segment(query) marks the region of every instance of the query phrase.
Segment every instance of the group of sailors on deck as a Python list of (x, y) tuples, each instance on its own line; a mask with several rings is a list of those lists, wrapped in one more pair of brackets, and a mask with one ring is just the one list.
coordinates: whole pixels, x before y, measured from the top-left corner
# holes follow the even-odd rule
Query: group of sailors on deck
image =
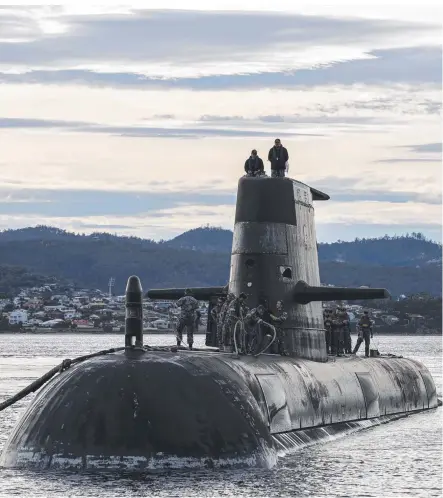
[(353, 350), (352, 345), (350, 318), (344, 306), (339, 306), (334, 310), (330, 308), (326, 308), (323, 313), (323, 317), (325, 329), (326, 348), (328, 354), (339, 356), (345, 354), (356, 354), (362, 342), (365, 342), (365, 356), (369, 357), (370, 339), (373, 337), (372, 324), (368, 311), (364, 311), (364, 313), (357, 324), (357, 329), (358, 335), (357, 342)]
[[(250, 309), (246, 305), (247, 294), (241, 293), (237, 296), (233, 293), (229, 293), (225, 296), (219, 296), (215, 305), (211, 306), (208, 318), (216, 328), (217, 346), (223, 351), (234, 351), (240, 354), (260, 354), (264, 352), (283, 355), (287, 355), (285, 344), (285, 331), (283, 326), (288, 317), (282, 301), (277, 301), (274, 311), (270, 309), (268, 304), (264, 299), (255, 307)], [(370, 340), (373, 334), (372, 329), (372, 323), (366, 310), (357, 325), (358, 335), (356, 346), (352, 349), (350, 318), (345, 307), (339, 306), (334, 310), (328, 307), (324, 310), (323, 315), (327, 353), (339, 356), (345, 354), (356, 354), (361, 344), (365, 341), (365, 356), (369, 356)], [(193, 349), (194, 333), (199, 321), (199, 304), (190, 289), (185, 289), (185, 296), (177, 301), (176, 306), (180, 308), (180, 313), (176, 331), (177, 346), (181, 346), (183, 339), (183, 330), (187, 328), (187, 341), (189, 349)]]
[[(226, 295), (218, 297), (217, 302), (212, 308), (208, 317), (216, 329), (217, 346), (224, 351), (235, 351), (240, 354), (259, 354), (265, 352), (286, 355), (283, 324), (288, 319), (282, 301), (276, 302), (275, 311), (271, 311), (266, 301), (260, 302), (257, 307), (250, 309), (246, 306), (246, 293), (240, 293), (237, 297), (233, 292)], [(181, 309), (176, 331), (177, 346), (181, 346), (183, 339), (183, 329), (187, 328), (187, 341), (189, 349), (193, 348), (193, 337), (196, 326), (198, 307), (198, 301), (193, 297), (190, 289), (185, 289), (185, 296), (177, 301), (176, 306)]]

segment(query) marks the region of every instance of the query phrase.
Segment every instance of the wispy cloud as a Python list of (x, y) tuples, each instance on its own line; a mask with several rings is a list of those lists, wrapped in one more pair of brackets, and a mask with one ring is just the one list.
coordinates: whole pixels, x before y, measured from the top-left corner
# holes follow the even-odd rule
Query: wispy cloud
[(437, 162), (441, 163), (441, 159), (433, 158), (428, 158), (418, 157), (416, 158), (395, 158), (381, 159), (374, 162), (379, 163), (402, 163), (411, 162), (416, 163)]
[[(296, 69), (308, 69), (340, 62), (378, 58), (370, 51), (410, 47), (412, 39), (414, 47), (438, 43), (440, 32), (439, 23), (434, 25), (392, 20), (350, 19), (322, 16), (308, 16), (292, 13), (264, 12), (221, 12), (157, 10), (135, 10), (123, 13), (84, 15), (60, 15), (46, 18), (46, 29), (39, 10), (21, 12), (0, 17), (0, 25), (7, 27), (7, 41), (0, 42), (0, 62), (10, 73), (12, 68), (17, 72), (46, 69), (83, 70), (137, 74), (157, 78), (178, 78), (255, 73), (279, 73)], [(361, 71), (371, 69), (363, 65), (352, 72), (354, 76)], [(392, 59), (384, 61), (385, 71), (391, 67)], [(250, 25), (258, 36), (251, 36)], [(393, 76), (396, 70), (389, 69)]]
[(442, 145), (441, 141), (436, 143), (430, 143), (414, 145), (410, 145), (402, 146), (413, 152), (419, 153), (423, 153), (440, 154), (441, 156), (442, 150)]
[(442, 163), (442, 156), (441, 158), (442, 151), (442, 142), (438, 143), (430, 143), (414, 145), (398, 146), (395, 148), (407, 149), (411, 152), (417, 154), (428, 154), (426, 155), (417, 156), (409, 157), (398, 157), (392, 158), (380, 159), (374, 162), (385, 163), (405, 163), (409, 162), (422, 163), (431, 162)]
[[(442, 80), (442, 53), (440, 47), (405, 48), (368, 51), (363, 59), (351, 57), (349, 61), (337, 60), (320, 65), (313, 63), (307, 68), (284, 67), (275, 69), (267, 64), (254, 70), (244, 71), (234, 68), (229, 71), (219, 66), (214, 67), (210, 75), (196, 68), (191, 75), (169, 74), (165, 68), (165, 76), (151, 76), (131, 71), (126, 66), (118, 72), (104, 69), (32, 69), (28, 67), (16, 73), (2, 71), (0, 66), (0, 82), (11, 83), (79, 84), (102, 87), (160, 89), (243, 90), (258, 88), (285, 88), (323, 86), (334, 84), (352, 85), (360, 83), (381, 85), (398, 84), (440, 84)], [(431, 102), (428, 109), (436, 112), (441, 109), (441, 103)]]
[[(230, 127), (224, 128), (220, 127), (216, 128), (212, 128), (204, 126), (198, 127), (189, 127), (183, 126), (171, 128), (172, 127), (128, 126), (122, 126), (102, 125), (95, 123), (38, 119), (12, 118), (0, 118), (0, 128), (23, 129), (57, 129), (61, 131), (89, 133), (100, 133), (125, 137), (162, 137), (185, 138), (201, 138), (210, 136), (215, 137), (273, 137), (276, 131), (270, 130), (261, 130), (251, 126), (251, 129), (246, 129)], [(299, 135), (314, 136), (323, 136), (320, 134), (298, 132), (294, 130), (286, 132), (279, 130), (279, 134), (283, 136), (295, 136)], [(198, 122), (194, 123), (190, 123), (198, 126)]]

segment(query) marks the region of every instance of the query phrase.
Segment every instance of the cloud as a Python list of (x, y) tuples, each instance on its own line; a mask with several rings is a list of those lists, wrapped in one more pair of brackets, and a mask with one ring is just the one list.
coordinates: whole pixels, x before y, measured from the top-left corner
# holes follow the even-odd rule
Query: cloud
[[(418, 70), (406, 76), (414, 81), (433, 81), (440, 76), (429, 60), (436, 62), (435, 53), (431, 51), (417, 58), (415, 52), (403, 53), (400, 57), (404, 64), (398, 62), (398, 54), (388, 51), (399, 49), (415, 50), (419, 47), (440, 44), (440, 26), (403, 21), (329, 17), (318, 15), (309, 16), (285, 12), (219, 12), (159, 10), (134, 10), (124, 13), (85, 15), (60, 14), (42, 20), (42, 13), (37, 10), (9, 16), (3, 24), (8, 26), (9, 42), (0, 42), (0, 61), (5, 73), (51, 70), (91, 71), (83, 73), (82, 77), (99, 77), (95, 73), (108, 73), (108, 80), (114, 78), (109, 73), (122, 73), (122, 83), (160, 84), (154, 79), (175, 78), (197, 79), (203, 84), (217, 84), (216, 80), (202, 81), (204, 77), (243, 75), (248, 79), (251, 74), (258, 74), (260, 87), (266, 85), (267, 74), (282, 81), (282, 72), (301, 70), (305, 72), (288, 75), (287, 84), (317, 84), (322, 81), (360, 81), (358, 74), (362, 72), (366, 78), (402, 80), (406, 74), (405, 59), (416, 66)], [(337, 63), (344, 63), (344, 74), (336, 74), (333, 67)], [(381, 70), (375, 72), (371, 60), (381, 58)], [(320, 67), (327, 71), (318, 77), (311, 69)], [(346, 61), (361, 62), (354, 68), (346, 69)], [(16, 43), (10, 43), (16, 31), (17, 35)], [(22, 28), (28, 18), (30, 28)], [(23, 30), (33, 39), (23, 38)], [(258, 36), (251, 36), (251, 25)], [(153, 81), (143, 80), (143, 76), (150, 77)], [(0, 11), (0, 30), (2, 29), (2, 17)]]
[[(220, 189), (215, 185), (188, 191), (159, 191), (155, 188), (164, 187), (160, 181), (158, 185), (147, 185), (145, 190), (123, 191), (96, 190), (9, 188), (3, 187), (0, 191), (0, 216), (18, 218), (29, 216), (42, 224), (47, 223), (52, 224), (63, 223), (63, 227), (72, 219), (76, 219), (77, 227), (80, 220), (85, 220), (84, 230), (92, 225), (103, 224), (103, 218), (117, 230), (117, 225), (133, 228), (139, 226), (142, 221), (150, 226), (170, 225), (175, 229), (179, 229), (185, 217), (187, 227), (191, 228), (207, 223), (229, 226), (233, 221), (236, 197), (235, 189)], [(426, 186), (432, 179), (423, 178), (423, 185), (417, 185), (416, 190), (398, 190), (390, 190), (374, 180), (365, 183), (365, 178), (353, 177), (338, 179), (334, 177), (324, 177), (309, 183), (331, 195), (331, 201), (327, 203), (317, 203), (316, 208), (321, 214), (320, 221), (325, 222), (324, 218), (333, 222), (344, 219), (346, 223), (354, 221), (377, 224), (380, 209), (385, 221), (391, 219), (392, 224), (402, 223), (404, 213), (409, 213), (410, 218), (408, 222), (412, 225), (414, 221), (425, 225), (437, 222), (435, 213), (440, 209), (441, 193), (426, 190)], [(419, 215), (414, 215), (414, 210), (418, 209), (422, 212), (426, 205), (428, 210), (426, 221), (420, 220)]]
[(380, 159), (374, 162), (383, 163), (400, 163), (415, 162), (420, 163), (433, 162), (442, 163), (441, 153), (442, 155), (442, 143), (440, 142), (438, 143), (429, 143), (414, 145), (396, 146), (396, 148), (406, 148), (411, 152), (417, 154), (430, 154), (427, 156), (419, 156), (404, 158), (406, 157), (399, 157), (392, 158)]
[[(33, 70), (29, 68), (17, 74), (2, 72), (0, 67), (0, 82), (12, 83), (79, 84), (90, 86), (106, 87), (160, 89), (243, 90), (258, 88), (285, 88), (321, 86), (340, 84), (349, 85), (361, 83), (378, 85), (397, 84), (431, 84), (440, 85), (442, 80), (442, 53), (439, 47), (412, 47), (406, 48), (368, 51), (364, 60), (334, 61), (325, 66), (312, 65), (308, 68), (297, 68), (293, 63), (282, 70), (270, 70), (267, 64), (255, 71), (243, 71), (239, 68), (231, 70), (231, 74), (223, 74), (220, 68), (214, 67), (213, 74), (206, 75), (195, 69), (189, 77), (165, 73), (162, 77), (151, 77), (123, 68), (120, 72), (106, 70), (74, 69)], [(441, 102), (433, 101), (427, 104), (429, 113), (441, 111)]]
[(331, 176), (315, 179), (312, 186), (319, 190), (327, 192), (333, 202), (359, 203), (364, 202), (388, 202), (394, 204), (402, 204), (414, 202), (422, 204), (441, 205), (442, 197), (441, 191), (432, 190), (427, 187), (436, 182), (434, 177), (422, 178), (422, 182), (415, 185), (415, 189), (410, 188), (415, 183), (405, 181), (400, 185), (393, 187), (384, 183), (382, 178), (377, 178), (374, 174), (369, 178), (365, 175), (360, 176), (339, 178)]
[[(196, 127), (188, 128), (184, 126), (175, 128), (142, 126), (123, 126), (101, 125), (97, 123), (40, 119), (12, 118), (0, 117), (0, 128), (25, 129), (31, 129), (35, 128), (42, 129), (58, 129), (61, 131), (91, 133), (100, 133), (125, 137), (160, 137), (183, 138), (224, 137), (274, 137), (275, 131), (271, 131), (252, 129), (218, 128)], [(278, 133), (282, 136), (322, 136), (322, 134), (308, 133), (299, 133), (295, 131), (287, 132), (282, 131)]]
[(142, 213), (158, 212), (163, 209), (176, 208), (185, 205), (204, 206), (235, 205), (235, 191), (227, 192), (223, 190), (203, 190), (198, 189), (187, 191), (159, 192), (149, 186), (147, 191), (133, 191), (129, 192), (121, 191), (60, 189), (61, 190), (36, 189), (0, 188), (0, 213), (13, 215), (36, 214), (43, 217), (47, 216), (61, 218), (68, 217), (117, 216), (138, 216)]
[(381, 159), (374, 162), (379, 163), (402, 163), (411, 162), (415, 163), (426, 162), (436, 162), (441, 163), (441, 159), (433, 158), (428, 158), (420, 157), (422, 158), (416, 157), (418, 158), (397, 158)]
[(432, 153), (441, 154), (442, 152), (442, 144), (443, 143), (440, 142), (436, 143), (431, 143), (415, 145), (411, 145), (403, 146), (409, 149), (413, 152), (420, 153)]
[(15, 129), (44, 128), (62, 128), (73, 129), (88, 126), (88, 123), (84, 122), (69, 121), (55, 120), (43, 119), (21, 118), (14, 118), (0, 117), (0, 129), (11, 128)]

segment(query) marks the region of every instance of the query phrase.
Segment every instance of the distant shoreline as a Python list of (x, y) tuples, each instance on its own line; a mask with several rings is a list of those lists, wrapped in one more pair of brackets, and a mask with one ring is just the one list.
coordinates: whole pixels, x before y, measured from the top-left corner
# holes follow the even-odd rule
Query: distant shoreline
[[(15, 330), (8, 330), (0, 331), (0, 334), (12, 334), (35, 335), (60, 335), (71, 334), (80, 335), (84, 334), (105, 335), (111, 334), (114, 335), (124, 335), (124, 332), (120, 331), (103, 331), (103, 329), (92, 328), (88, 329), (55, 329), (47, 328), (49, 329), (40, 328), (36, 331), (26, 330), (19, 331)], [(175, 334), (175, 331), (171, 329), (154, 329), (150, 330), (144, 330), (143, 335), (164, 335)], [(194, 335), (205, 335), (207, 331), (199, 331), (194, 333)]]
[[(106, 332), (101, 329), (83, 329), (79, 330), (63, 329), (40, 329), (37, 331), (12, 331), (10, 330), (0, 331), (0, 334), (12, 334), (35, 335), (63, 335), (67, 334), (78, 335), (88, 334), (99, 335), (124, 335), (124, 332), (118, 331), (112, 331)], [(376, 331), (373, 336), (421, 336), (419, 337), (428, 336), (441, 336), (443, 332), (436, 332), (424, 334), (422, 333), (413, 333), (391, 332), (380, 332)], [(145, 336), (154, 335), (171, 335), (175, 334), (175, 331), (171, 329), (154, 329), (152, 330), (144, 330), (143, 333)], [(199, 331), (194, 333), (194, 335), (205, 335), (207, 331)], [(351, 336), (356, 337), (356, 333), (352, 332)]]

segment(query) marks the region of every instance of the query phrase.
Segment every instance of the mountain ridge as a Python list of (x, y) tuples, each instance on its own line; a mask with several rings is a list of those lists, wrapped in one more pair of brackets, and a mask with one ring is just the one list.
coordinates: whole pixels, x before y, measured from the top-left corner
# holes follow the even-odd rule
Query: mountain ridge
[[(0, 232), (0, 261), (5, 265), (20, 266), (35, 273), (52, 275), (74, 281), (85, 287), (105, 289), (110, 276), (116, 278), (117, 291), (122, 293), (129, 274), (138, 274), (141, 278), (145, 288), (162, 287), (224, 285), (228, 280), (232, 234), (230, 230), (206, 226), (187, 231), (170, 240), (155, 241), (136, 237), (114, 235), (104, 232), (89, 235), (77, 234), (53, 227), (39, 226)], [(394, 295), (428, 292), (433, 295), (441, 295), (441, 245), (425, 238), (419, 232), (407, 236), (395, 237), (384, 236), (377, 239), (360, 239), (350, 242), (318, 243), (321, 282), (343, 286), (368, 285), (374, 287), (386, 287)]]

